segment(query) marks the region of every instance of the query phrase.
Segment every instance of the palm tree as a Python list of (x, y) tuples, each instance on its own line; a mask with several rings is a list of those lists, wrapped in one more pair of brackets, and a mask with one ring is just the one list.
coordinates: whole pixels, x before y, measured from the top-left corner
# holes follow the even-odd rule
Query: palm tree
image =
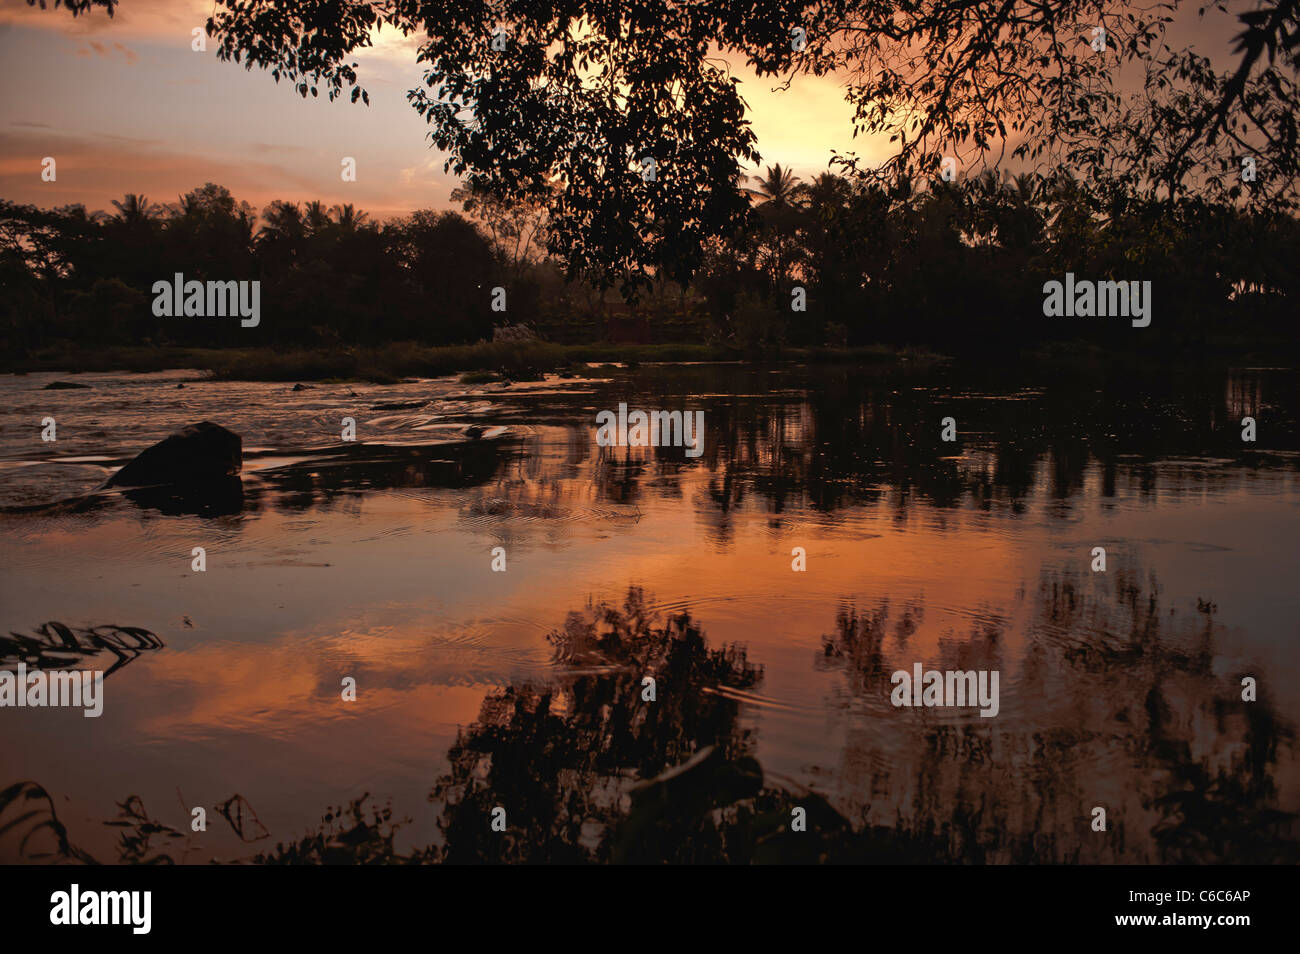
[(270, 239), (283, 239), (293, 242), (303, 238), (305, 226), (302, 210), (297, 203), (276, 200), (269, 204), (263, 212), (265, 224), (260, 231), (260, 237)]
[(256, 244), (263, 264), (278, 268), (285, 268), (299, 259), (304, 250), (306, 229), (303, 212), (298, 203), (279, 200), (274, 200), (262, 211), (263, 225), (257, 235)]
[(1010, 181), (1017, 199), (1026, 205), (1032, 205), (1040, 199), (1040, 192), (1045, 184), (1045, 180), (1038, 174), (1034, 172), (1026, 172), (1014, 176)]
[(966, 179), (958, 184), (954, 184), (960, 193), (961, 200), (960, 213), (960, 228), (964, 238), (973, 245), (991, 245), (998, 239), (1005, 200), (1003, 185), (994, 169), (984, 169), (980, 174)]
[(335, 205), (329, 210), (335, 221), (345, 232), (352, 232), (363, 226), (368, 218), (367, 212), (355, 210), (353, 204), (348, 203), (341, 205)]
[(256, 229), (257, 219), (256, 212), (245, 202), (235, 209), (233, 217), (234, 225), (233, 233), (242, 249), (247, 249), (252, 246)]
[(982, 173), (973, 179), (967, 181), (967, 186), (972, 192), (985, 198), (990, 198), (998, 195), (1002, 186), (995, 171), (991, 169), (985, 169)]
[(332, 223), (327, 211), (321, 200), (314, 200), (307, 203), (305, 209), (305, 220), (308, 230), (313, 233), (320, 232)]
[(793, 175), (789, 168), (777, 163), (767, 167), (766, 175), (758, 177), (758, 189), (745, 189), (745, 191), (756, 197), (766, 206), (783, 207), (789, 204), (794, 197), (799, 178)]
[(146, 197), (142, 194), (127, 193), (122, 200), (112, 200), (112, 204), (118, 211), (116, 218), (128, 224), (133, 224), (140, 221), (146, 221), (154, 218), (161, 211), (161, 207), (148, 201)]
[(1046, 208), (1045, 223), (1049, 241), (1059, 249), (1068, 249), (1075, 254), (1082, 254), (1093, 247), (1099, 228), (1093, 214), (1089, 194), (1084, 184), (1074, 178), (1068, 170), (1062, 167), (1057, 169), (1052, 177), (1043, 183), (1040, 201)]
[(828, 171), (819, 174), (812, 182), (798, 186), (794, 191), (795, 195), (804, 198), (815, 215), (821, 217), (842, 206), (849, 196), (851, 190), (847, 179)]
[(757, 179), (758, 189), (743, 188), (760, 202), (759, 213), (764, 222), (759, 245), (753, 251), (766, 260), (765, 270), (774, 287), (784, 287), (795, 246), (794, 237), (798, 226), (799, 212), (793, 203), (798, 194), (798, 179), (789, 168), (777, 163), (767, 167), (766, 174)]
[(169, 212), (175, 215), (186, 217), (197, 215), (201, 209), (201, 204), (193, 192), (178, 196), (177, 204), (169, 205)]

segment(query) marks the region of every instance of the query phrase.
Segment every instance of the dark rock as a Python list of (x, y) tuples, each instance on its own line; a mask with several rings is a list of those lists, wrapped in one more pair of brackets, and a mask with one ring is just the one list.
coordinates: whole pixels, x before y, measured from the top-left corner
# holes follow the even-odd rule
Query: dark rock
[(306, 390), (313, 389), (311, 386), (308, 386), (301, 383), (297, 383), (291, 390), (294, 392), (298, 392)]
[(192, 484), (223, 479), (239, 473), (242, 467), (242, 442), (240, 436), (214, 423), (205, 421), (187, 426), (145, 450), (111, 477), (104, 486), (140, 487), (164, 485)]
[(57, 390), (80, 389), (90, 389), (91, 386), (79, 383), (62, 381), (55, 381), (46, 385), (42, 390)]

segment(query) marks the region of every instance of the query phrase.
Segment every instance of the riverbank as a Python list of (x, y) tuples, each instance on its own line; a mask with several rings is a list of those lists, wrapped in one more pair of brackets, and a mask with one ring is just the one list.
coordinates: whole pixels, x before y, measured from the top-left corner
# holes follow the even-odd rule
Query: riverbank
[(563, 345), (534, 340), (514, 342), (482, 342), (470, 345), (430, 346), (404, 342), (372, 347), (285, 350), (268, 347), (241, 349), (215, 349), (172, 347), (113, 347), (91, 350), (48, 349), (25, 356), (5, 356), (0, 371), (11, 373), (58, 371), (66, 373), (120, 371), (143, 372), (188, 368), (206, 371), (219, 380), (272, 381), (360, 381), (387, 384), (415, 377), (437, 377), (461, 372), (480, 380), (507, 379), (522, 380), (599, 363), (632, 365), (655, 362), (708, 362), (752, 360), (859, 363), (903, 361), (929, 364), (945, 358), (928, 350), (880, 345), (838, 348), (791, 348), (754, 356), (726, 346), (701, 344), (617, 344)]
[[(314, 349), (265, 346), (245, 348), (196, 348), (172, 346), (108, 347), (89, 349), (54, 346), (24, 354), (0, 354), (0, 373), (59, 372), (68, 374), (121, 371), (138, 372), (191, 369), (207, 372), (216, 380), (398, 383), (404, 380), (462, 374), (467, 383), (534, 380), (547, 373), (583, 372), (595, 364), (631, 366), (654, 363), (731, 362), (928, 366), (956, 359), (924, 347), (878, 344), (858, 346), (784, 347), (752, 352), (721, 344), (687, 343), (655, 344), (561, 344), (537, 340), (434, 346), (405, 342), (348, 348)], [(981, 364), (994, 352), (1001, 361), (1087, 372), (1102, 369), (1139, 371), (1153, 361), (1163, 366), (1181, 366), (1193, 373), (1209, 367), (1295, 366), (1294, 342), (1246, 340), (1226, 336), (1209, 342), (1164, 341), (1151, 348), (1111, 349), (1083, 339), (1046, 342), (1010, 353), (1000, 350), (961, 355), (962, 359)]]

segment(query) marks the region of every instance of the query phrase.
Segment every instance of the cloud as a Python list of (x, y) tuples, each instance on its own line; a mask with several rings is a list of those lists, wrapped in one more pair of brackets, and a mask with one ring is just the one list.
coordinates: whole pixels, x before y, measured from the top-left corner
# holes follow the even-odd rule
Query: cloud
[(88, 56), (92, 54), (107, 58), (113, 58), (120, 53), (128, 65), (134, 65), (139, 58), (137, 53), (119, 42), (114, 42), (110, 46), (91, 39), (86, 47), (78, 47), (76, 53), (80, 56)]
[(358, 52), (357, 57), (359, 62), (369, 59), (390, 63), (415, 64), (418, 51), (425, 38), (417, 34), (405, 36), (399, 31), (391, 28), (380, 28), (370, 32), (371, 47)]
[[(91, 211), (111, 209), (111, 200), (129, 192), (143, 193), (154, 201), (167, 202), (209, 181), (228, 187), (236, 199), (250, 202), (259, 211), (276, 198), (299, 202), (317, 198), (329, 205), (351, 202), (379, 222), (424, 207), (447, 207), (453, 182), (431, 174), (410, 176), (375, 174), (371, 183), (350, 184), (299, 170), (319, 167), (308, 161), (297, 166), (254, 159), (251, 155), (294, 151), (315, 160), (314, 150), (261, 143), (248, 144), (249, 156), (186, 154), (161, 141), (108, 134), (41, 133), (27, 126), (18, 131), (0, 133), (0, 195), (19, 203), (50, 207), (81, 203)], [(57, 180), (52, 182), (41, 181), (41, 158), (52, 155), (57, 161)]]
[(853, 137), (853, 106), (845, 101), (844, 80), (833, 76), (798, 76), (793, 78), (788, 89), (774, 89), (778, 81), (771, 77), (757, 77), (750, 69), (741, 67), (732, 70), (741, 83), (741, 95), (748, 105), (747, 117), (752, 123), (763, 165), (779, 162), (806, 178), (826, 170), (833, 153), (845, 154), (854, 151), (870, 163), (881, 162), (888, 154), (887, 136), (867, 139)]
[(247, 144), (247, 148), (251, 151), (258, 154), (273, 153), (302, 153), (307, 151), (306, 147), (289, 144), (277, 143), (252, 142)]
[[(40, 12), (13, 0), (0, 0), (0, 24), (18, 24), (4, 39), (22, 52), (26, 62), (20, 78), (30, 91), (11, 100), (11, 112), (31, 121), (54, 117), (61, 135), (42, 122), (8, 123), (0, 140), (0, 195), (45, 205), (79, 202), (99, 210), (126, 192), (142, 192), (164, 201), (207, 181), (219, 182), (260, 208), (274, 198), (352, 202), (375, 215), (448, 205), (455, 180), (441, 169), (446, 155), (429, 148), (424, 126), (400, 92), (420, 83), (421, 66), (415, 59), (422, 38), (386, 28), (373, 33), (374, 46), (357, 54), (364, 84), (371, 88), (372, 107), (299, 101), (262, 74), (251, 76), (234, 65), (218, 63), (210, 47), (204, 55), (190, 53), (190, 29), (203, 24), (213, 8), (210, 0), (129, 0), (111, 21), (100, 12), (74, 19), (61, 10)], [(857, 149), (869, 161), (885, 154), (879, 143), (852, 138), (852, 107), (844, 102), (840, 80), (833, 77), (797, 77), (787, 91), (772, 91), (776, 81), (737, 67), (764, 165), (780, 161), (806, 179), (825, 169), (833, 150)], [(42, 184), (32, 158), (51, 155), (59, 160), (59, 181)], [(356, 156), (363, 172), (357, 184), (339, 180), (339, 156)]]
[(211, 0), (150, 0), (146, 2), (128, 2), (120, 4), (111, 18), (100, 8), (74, 18), (62, 9), (41, 10), (27, 5), (23, 0), (8, 0), (0, 10), (0, 27), (19, 26), (39, 29), (76, 37), (84, 37), (111, 32), (120, 38), (157, 39), (174, 37), (188, 45), (193, 27), (204, 25), (212, 9)]
[[(215, 8), (211, 0), (130, 0), (119, 5), (111, 18), (100, 9), (73, 18), (63, 9), (43, 11), (27, 5), (23, 0), (0, 0), (0, 31), (13, 26), (38, 29), (78, 38), (84, 38), (110, 33), (116, 38), (148, 42), (188, 49), (195, 27), (204, 27)], [(406, 36), (393, 28), (378, 28), (370, 33), (371, 47), (357, 51), (356, 58), (361, 66), (397, 63), (413, 65), (422, 39), (419, 35)], [(95, 52), (105, 56), (100, 44), (92, 43)]]

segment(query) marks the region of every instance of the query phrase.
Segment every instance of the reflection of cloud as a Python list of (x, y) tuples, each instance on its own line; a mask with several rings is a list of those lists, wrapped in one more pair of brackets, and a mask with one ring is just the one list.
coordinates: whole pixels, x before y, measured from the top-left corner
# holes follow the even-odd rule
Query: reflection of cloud
[[(405, 627), (376, 627), (369, 621), (361, 628), (341, 627), (336, 638), (309, 632), (284, 633), (265, 643), (240, 642), (237, 655), (225, 641), (189, 648), (162, 661), (154, 676), (175, 690), (176, 701), (165, 714), (141, 724), (141, 731), (169, 737), (205, 735), (223, 731), (249, 731), (278, 736), (296, 736), (323, 725), (337, 725), (357, 715), (387, 723), (394, 739), (403, 734), (416, 712), (423, 723), (468, 724), (477, 715), (484, 689), (512, 677), (511, 667), (497, 668), (490, 654), (479, 664), (475, 652), (458, 651), (444, 639), (431, 638), (427, 623)], [(355, 705), (343, 705), (339, 689), (343, 674), (356, 677), (360, 690)], [(301, 649), (306, 640), (320, 651), (308, 656)]]

